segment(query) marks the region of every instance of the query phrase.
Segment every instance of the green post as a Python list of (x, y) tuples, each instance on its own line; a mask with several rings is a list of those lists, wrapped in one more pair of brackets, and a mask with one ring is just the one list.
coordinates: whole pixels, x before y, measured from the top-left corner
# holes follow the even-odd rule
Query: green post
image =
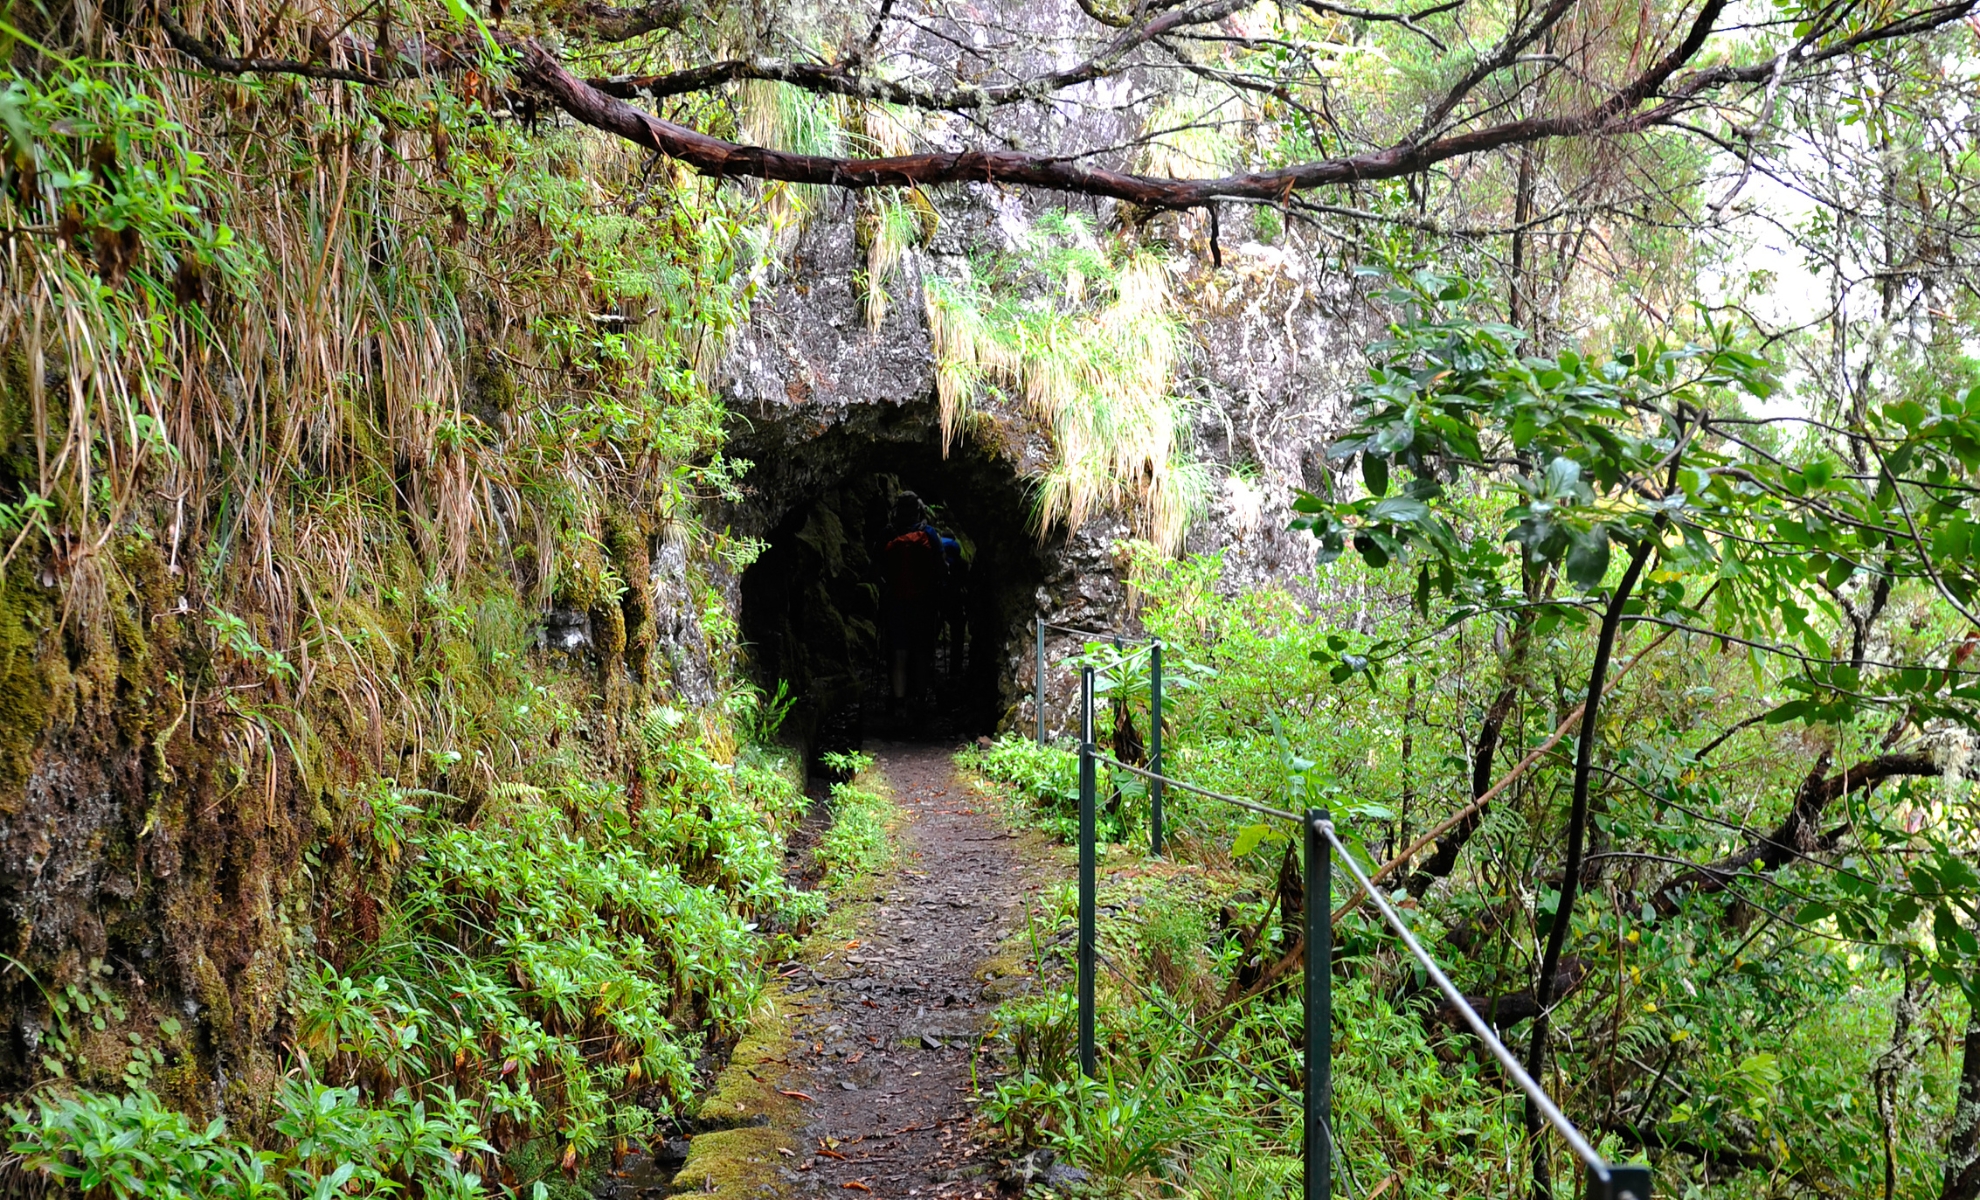
[(1150, 769), (1155, 777), (1150, 780), (1151, 814), (1151, 855), (1158, 857), (1163, 854), (1163, 803), (1164, 793), (1162, 745), (1163, 728), (1162, 657), (1162, 642), (1158, 639), (1153, 642), (1150, 651), (1151, 699)]
[(1046, 744), (1045, 716), (1046, 677), (1045, 623), (1042, 616), (1036, 618), (1036, 656), (1034, 694), (1037, 740), (1041, 747)]
[(1329, 1200), (1331, 1192), (1331, 1141), (1329, 1129), (1331, 1102), (1331, 853), (1320, 827), (1330, 818), (1325, 810), (1307, 810), (1305, 822), (1305, 985), (1306, 1081), (1304, 1127), (1304, 1200)]
[(1079, 897), (1077, 959), (1078, 1046), (1081, 1072), (1090, 1079), (1096, 1076), (1095, 1021), (1096, 821), (1096, 772), (1093, 711), (1094, 671), (1089, 667), (1082, 670), (1082, 737), (1079, 766), (1079, 810), (1078, 883)]

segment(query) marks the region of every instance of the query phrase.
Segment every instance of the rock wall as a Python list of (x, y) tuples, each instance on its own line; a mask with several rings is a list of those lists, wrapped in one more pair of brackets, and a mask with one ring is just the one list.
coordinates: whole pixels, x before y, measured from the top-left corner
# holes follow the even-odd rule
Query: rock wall
[[(1210, 248), (1205, 217), (1172, 215), (1149, 223), (1133, 235), (1167, 246), (1191, 343), (1176, 384), (1194, 403), (1194, 453), (1211, 467), (1214, 491), (1186, 537), (1188, 553), (1223, 553), (1223, 587), (1233, 590), (1269, 583), (1298, 588), (1313, 569), (1315, 544), (1287, 529), (1297, 492), (1326, 486), (1325, 445), (1340, 424), (1376, 318), (1347, 273), (1294, 234), (1271, 245), (1255, 239), (1240, 213), (1241, 239)], [(766, 537), (790, 504), (848, 470), (850, 444), (867, 439), (909, 446), (937, 443), (933, 350), (918, 297), (929, 274), (959, 277), (972, 254), (1011, 252), (1046, 203), (970, 184), (934, 197), (941, 224), (925, 246), (908, 251), (886, 320), (868, 329), (861, 307), (854, 201), (834, 197), (804, 226), (781, 272), (763, 292), (727, 363), (724, 392), (733, 417), (732, 449), (760, 464), (748, 480), (755, 498), (721, 518), (753, 536)], [(1052, 530), (1039, 546), (1042, 575), (1030, 607), (1007, 628), (1003, 657), (1004, 726), (1034, 728), (1035, 651), (1031, 619), (1092, 630), (1137, 630), (1121, 553), (1130, 525), (1114, 513), (1072, 531)], [(1039, 475), (1053, 451), (1047, 435), (1023, 407), (991, 399), (964, 452), (978, 467), (987, 458), (1021, 482)], [(1053, 671), (1047, 681), (1047, 731), (1067, 731), (1075, 725), (1076, 681), (1068, 671)], [(1078, 646), (1076, 635), (1048, 634), (1047, 662), (1057, 662)], [(1100, 204), (1098, 221), (1118, 225), (1132, 216)]]

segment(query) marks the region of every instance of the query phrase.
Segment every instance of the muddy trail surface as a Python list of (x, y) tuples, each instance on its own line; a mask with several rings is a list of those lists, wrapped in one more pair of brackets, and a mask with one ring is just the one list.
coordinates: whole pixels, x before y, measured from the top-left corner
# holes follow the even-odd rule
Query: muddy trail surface
[(806, 967), (785, 969), (794, 1010), (788, 1089), (803, 1093), (807, 1125), (799, 1157), (783, 1171), (794, 1193), (868, 1194), (886, 1197), (962, 1197), (995, 1194), (1000, 1172), (992, 1152), (972, 1137), (972, 1059), (988, 1017), (1017, 981), (984, 976), (1002, 941), (1023, 928), (1027, 898), (1034, 913), (1053, 874), (1047, 865), (1022, 859), (1017, 837), (1005, 830), (988, 802), (957, 777), (948, 749), (903, 743), (868, 745), (907, 819), (896, 831), (899, 852), (893, 865), (856, 894), (866, 900), (852, 936)]

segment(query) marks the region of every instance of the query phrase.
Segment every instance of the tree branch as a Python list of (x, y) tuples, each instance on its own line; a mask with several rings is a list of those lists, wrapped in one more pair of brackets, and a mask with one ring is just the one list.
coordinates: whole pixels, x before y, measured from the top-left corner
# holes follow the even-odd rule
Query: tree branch
[(636, 7), (622, 8), (597, 0), (586, 1), (556, 14), (557, 22), (568, 30), (584, 33), (597, 40), (614, 43), (623, 42), (655, 31), (679, 29), (694, 12), (689, 0), (654, 0)]
[[(1624, 610), (1651, 554), (1656, 550), (1666, 520), (1660, 514), (1651, 531), (1637, 543), (1605, 607), (1590, 670), (1574, 768), (1565, 864), (1536, 987), (1537, 1013), (1533, 1021), (1526, 1066), (1529, 1074), (1539, 1076), (1548, 1051), (1549, 1011), (1554, 999), (1553, 991), (1581, 877), (1594, 744), (1598, 730), (1599, 702), (1603, 698), (1610, 659)], [(1524, 1109), (1526, 1129), (1534, 1141), (1533, 1174), (1535, 1197), (1550, 1197), (1549, 1161), (1539, 1145), (1540, 1116), (1530, 1096)], [(1674, 485), (1677, 466), (1673, 452), (1672, 479), (1666, 491)]]
[(586, 84), (610, 96), (626, 99), (642, 94), (660, 98), (702, 91), (728, 82), (756, 80), (784, 83), (817, 93), (880, 101), (931, 111), (972, 111), (1027, 101), (1042, 101), (1065, 89), (1105, 78), (1127, 69), (1126, 57), (1134, 50), (1178, 29), (1213, 23), (1255, 4), (1257, 0), (1216, 0), (1199, 8), (1171, 10), (1126, 31), (1101, 51), (1077, 65), (1012, 84), (991, 87), (967, 86), (939, 90), (913, 80), (891, 80), (851, 70), (840, 64), (796, 63), (776, 58), (732, 59), (662, 75), (589, 79)]
[[(793, 154), (729, 142), (654, 116), (575, 76), (537, 41), (497, 32), (497, 41), (513, 55), (518, 79), (578, 121), (718, 177), (743, 177), (853, 189), (969, 182), (1004, 183), (1120, 200), (1156, 209), (1198, 208), (1229, 199), (1284, 204), (1294, 192), (1418, 174), (1451, 159), (1563, 137), (1635, 133), (1675, 119), (1710, 88), (1768, 76), (1774, 61), (1750, 68), (1699, 71), (1668, 92), (1659, 91), (1702, 48), (1727, 0), (1707, 0), (1681, 44), (1603, 101), (1576, 113), (1508, 121), (1429, 140), (1414, 137), (1378, 150), (1313, 161), (1277, 170), (1184, 180), (1164, 179), (1088, 166), (1081, 159), (1010, 151), (973, 150), (866, 159)], [(354, 70), (311, 61), (229, 57), (160, 14), (172, 45), (208, 69), (223, 74), (280, 74), (375, 85), (427, 71), (471, 66), (467, 52), (427, 45), (416, 59), (356, 53), (373, 68)], [(1217, 0), (1202, 9), (1171, 9), (1120, 36), (1107, 50), (1069, 71), (1001, 89), (982, 89), (985, 96), (1049, 96), (1053, 79), (1096, 78), (1118, 67), (1122, 55), (1164, 32), (1246, 7), (1240, 0)], [(888, 86), (824, 66), (787, 66), (781, 73), (735, 74), (742, 69), (718, 63), (689, 73), (704, 88), (735, 78), (774, 78), (797, 86), (846, 89), (843, 94), (889, 99)], [(1877, 41), (1936, 29), (1969, 13), (1980, 0), (1965, 0), (1896, 19), (1806, 55), (1802, 61), (1824, 61)], [(1536, 23), (1508, 40), (1487, 63), (1513, 58), (1576, 1), (1554, 0)], [(1475, 70), (1447, 98), (1427, 127), (1441, 122), (1484, 77)], [(964, 96), (929, 92), (922, 97), (955, 102)], [(1667, 101), (1646, 110), (1642, 104), (1661, 94)]]
[(1873, 787), (1889, 778), (1938, 776), (1943, 772), (1927, 751), (1881, 754), (1832, 775), (1827, 774), (1828, 758), (1823, 756), (1798, 790), (1792, 810), (1772, 832), (1713, 862), (1684, 872), (1661, 886), (1651, 902), (1662, 915), (1675, 914), (1686, 896), (1723, 892), (1745, 869), (1775, 870), (1819, 848), (1821, 818), (1826, 806), (1845, 795)]

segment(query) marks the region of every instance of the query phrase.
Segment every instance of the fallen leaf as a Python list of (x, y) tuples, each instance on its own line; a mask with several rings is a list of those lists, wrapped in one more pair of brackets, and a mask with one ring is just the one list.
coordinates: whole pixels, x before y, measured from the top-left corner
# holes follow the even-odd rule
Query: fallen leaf
[(782, 1147), (777, 1147), (778, 1153), (787, 1157), (795, 1157), (795, 1152), (788, 1148)]
[(829, 1149), (820, 1148), (819, 1153), (820, 1155), (840, 1161), (848, 1161), (848, 1156)]
[(786, 1089), (778, 1089), (779, 1094), (792, 1098), (800, 1099), (809, 1102), (814, 1102), (816, 1098), (802, 1091), (784, 1090)]
[(845, 1061), (849, 1064), (858, 1063), (864, 1056), (864, 1050), (857, 1051), (847, 1057)]
[(873, 1190), (864, 1183), (856, 1180), (841, 1183), (841, 1188), (847, 1190), (856, 1190), (869, 1193)]

